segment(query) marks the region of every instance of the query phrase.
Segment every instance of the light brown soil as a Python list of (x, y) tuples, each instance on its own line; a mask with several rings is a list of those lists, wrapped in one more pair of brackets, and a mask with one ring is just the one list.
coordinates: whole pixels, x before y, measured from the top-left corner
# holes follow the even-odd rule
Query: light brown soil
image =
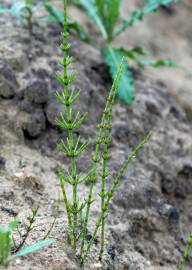
[[(157, 15), (153, 15), (119, 38), (116, 43), (119, 47), (128, 43), (128, 48), (136, 43), (143, 44), (156, 57), (171, 57), (185, 69), (160, 69), (156, 70), (149, 68), (138, 72), (136, 83), (136, 99), (131, 109), (117, 100), (114, 110), (111, 150), (112, 156), (109, 166), (111, 174), (107, 187), (111, 186), (113, 178), (121, 164), (128, 154), (148, 130), (153, 130), (153, 136), (150, 142), (139, 154), (130, 166), (117, 191), (111, 204), (106, 227), (106, 252), (102, 263), (97, 260), (98, 245), (94, 245), (94, 249), (84, 269), (167, 270), (175, 269), (188, 235), (192, 228), (191, 221), (192, 191), (192, 149), (191, 96), (191, 70), (192, 62), (190, 58), (191, 51), (190, 40), (190, 0), (173, 6), (174, 14), (170, 15), (162, 10)], [(47, 27), (35, 26), (33, 37), (30, 41), (27, 31), (22, 28), (9, 16), (1, 16), (0, 21), (0, 59), (4, 65), (0, 80), (3, 84), (14, 92), (14, 96), (0, 98), (0, 222), (1, 226), (13, 219), (13, 212), (19, 220), (25, 220), (33, 205), (40, 205), (35, 229), (28, 242), (30, 243), (42, 238), (53, 221), (59, 184), (56, 172), (58, 163), (62, 163), (64, 169), (68, 161), (56, 152), (56, 144), (60, 137), (66, 138), (66, 134), (53, 127), (53, 119), (61, 109), (52, 96), (58, 86), (55, 82), (54, 74), (58, 69), (57, 60), (61, 54), (58, 45), (60, 41), (59, 33), (61, 29), (54, 24)], [(90, 165), (89, 157), (92, 152), (97, 128), (110, 84), (110, 79), (99, 50), (80, 41), (72, 35), (71, 40), (73, 47), (71, 53), (75, 57), (79, 75), (76, 86), (82, 88), (82, 95), (78, 105), (82, 111), (89, 111), (89, 118), (79, 131), (83, 137), (90, 138), (91, 144), (90, 148), (78, 162), (78, 168), (84, 172)], [(61, 201), (60, 210), (56, 225), (51, 235), (56, 241), (51, 247), (12, 262), (7, 269), (32, 270), (48, 269), (53, 270), (70, 270), (81, 269), (78, 260), (73, 254), (66, 241), (66, 215)], [(90, 234), (99, 211), (99, 183), (96, 184), (94, 192), (95, 196), (89, 230)], [(42, 90), (42, 81), (47, 84), (43, 86), (45, 93), (43, 102), (38, 102), (42, 95), (32, 91), (32, 96), (27, 95), (35, 88), (34, 81)], [(127, 1), (123, 1), (122, 18), (124, 18), (128, 10), (132, 10), (135, 6), (127, 6)], [(89, 186), (81, 185), (78, 196), (83, 199)], [(91, 31), (92, 27), (85, 16), (77, 18)], [(71, 7), (71, 17), (83, 14)], [(28, 164), (24, 170), (19, 169), (19, 162)], [(191, 260), (185, 269), (191, 269)], [(71, 192), (67, 186), (69, 197)], [(14, 212), (2, 210), (6, 208)], [(23, 176), (18, 178), (18, 172)], [(100, 43), (99, 37), (96, 43)]]

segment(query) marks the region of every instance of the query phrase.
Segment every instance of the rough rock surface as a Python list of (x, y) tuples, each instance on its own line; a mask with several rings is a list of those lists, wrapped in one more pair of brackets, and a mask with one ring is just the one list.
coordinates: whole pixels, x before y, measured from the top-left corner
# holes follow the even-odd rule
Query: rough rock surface
[(17, 83), (15, 76), (12, 69), (11, 68), (7, 63), (2, 60), (0, 60), (0, 97), (8, 99), (11, 98), (13, 98), (15, 94), (15, 88), (18, 86)]
[[(153, 130), (152, 140), (137, 155), (122, 180), (111, 204), (106, 227), (106, 252), (102, 264), (98, 260), (96, 254), (99, 246), (94, 245), (94, 250), (84, 269), (100, 269), (151, 270), (176, 269), (176, 264), (181, 253), (188, 234), (191, 230), (192, 182), (192, 123), (188, 121), (184, 111), (168, 93), (165, 86), (150, 83), (142, 76), (136, 81), (136, 97), (132, 107), (128, 107), (117, 100), (114, 110), (111, 150), (112, 156), (109, 166), (111, 172), (108, 187), (112, 184), (113, 178), (123, 161), (148, 130)], [(57, 60), (61, 53), (58, 47), (60, 40), (59, 34), (60, 30), (55, 24), (46, 28), (36, 26), (31, 42), (27, 31), (16, 26), (11, 18), (2, 16), (0, 20), (0, 28), (5, 26), (11, 31), (1, 32), (0, 45), (2, 49), (0, 56), (1, 62), (8, 63), (11, 77), (19, 82), (19, 86), (14, 92), (13, 99), (0, 98), (0, 187), (0, 204), (14, 210), (19, 219), (25, 219), (30, 207), (34, 204), (40, 204), (41, 208), (37, 220), (38, 225), (31, 240), (40, 239), (44, 234), (52, 220), (57, 192), (59, 186), (56, 173), (57, 163), (61, 162), (66, 166), (67, 161), (56, 150), (56, 144), (60, 137), (66, 137), (66, 133), (57, 129), (54, 125), (54, 119), (61, 109), (54, 99), (52, 94), (59, 88), (53, 76), (59, 69)], [(90, 138), (92, 145), (83, 157), (79, 160), (78, 168), (84, 171), (91, 164), (88, 155), (92, 153), (97, 128), (110, 84), (110, 80), (99, 51), (72, 38), (72, 54), (77, 61), (78, 75), (76, 87), (83, 90), (75, 109), (80, 108), (81, 112), (89, 111), (89, 116), (85, 123), (78, 131), (85, 138)], [(65, 232), (65, 212), (61, 206), (60, 214), (53, 235), (57, 241), (52, 247), (42, 251), (35, 256), (31, 255), (26, 258), (17, 260), (10, 265), (9, 269), (51, 269), (70, 270), (80, 269), (78, 262), (63, 239)], [(28, 183), (26, 178), (18, 180), (15, 176), (19, 166), (24, 161), (34, 174)], [(91, 229), (99, 208), (99, 182), (95, 188), (95, 201), (93, 205), (93, 214), (91, 218)], [(1, 225), (11, 219), (12, 215), (1, 209)], [(82, 198), (88, 189), (87, 185), (83, 185), (79, 191)], [(8, 86), (8, 82), (0, 77), (0, 85), (5, 82), (4, 90)], [(14, 47), (14, 55), (5, 53)]]

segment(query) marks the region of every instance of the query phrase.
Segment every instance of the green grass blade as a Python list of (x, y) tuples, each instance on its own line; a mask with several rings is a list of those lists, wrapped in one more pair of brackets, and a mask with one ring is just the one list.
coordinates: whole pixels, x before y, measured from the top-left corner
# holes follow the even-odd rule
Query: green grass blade
[[(129, 69), (128, 61), (127, 63), (126, 61), (126, 69), (123, 75), (122, 76), (118, 89), (118, 91), (117, 93), (120, 98), (121, 99), (126, 103), (130, 105), (132, 104), (134, 96), (134, 83), (132, 75), (132, 73)], [(104, 51), (104, 58), (105, 62), (108, 66), (112, 77), (114, 79), (117, 72), (120, 64), (124, 55), (124, 53), (117, 49), (110, 47), (106, 47)]]
[(43, 240), (36, 243), (25, 248), (24, 248), (20, 251), (15, 254), (16, 255), (11, 256), (10, 260), (12, 260), (16, 258), (17, 257), (19, 257), (24, 256), (37, 251), (50, 245), (54, 243), (54, 240), (53, 239), (49, 239), (47, 240)]

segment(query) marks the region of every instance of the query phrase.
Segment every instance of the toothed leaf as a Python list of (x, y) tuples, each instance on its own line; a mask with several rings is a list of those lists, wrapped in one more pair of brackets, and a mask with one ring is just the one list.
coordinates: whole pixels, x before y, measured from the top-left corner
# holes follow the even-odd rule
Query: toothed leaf
[(174, 61), (170, 59), (158, 59), (156, 60), (146, 60), (140, 61), (140, 64), (145, 66), (160, 67), (178, 67), (178, 66), (175, 61)]
[(141, 56), (148, 56), (148, 53), (144, 51), (142, 51), (146, 53), (144, 54), (143, 55), (141, 50), (141, 54), (139, 50), (135, 50), (135, 48), (130, 49), (132, 50), (127, 50), (123, 48), (121, 48), (118, 50), (124, 54), (124, 55), (138, 63), (139, 65), (144, 66), (160, 67), (178, 67), (178, 66), (175, 61), (174, 61), (170, 59), (149, 59), (146, 57), (142, 57), (141, 59)]
[(140, 21), (147, 15), (154, 12), (161, 6), (166, 6), (174, 2), (177, 2), (177, 0), (146, 0), (146, 3), (143, 8), (137, 10), (132, 13), (130, 17), (129, 17), (125, 20), (120, 28), (115, 35), (117, 35), (125, 31), (126, 29), (127, 28), (132, 26), (135, 22)]

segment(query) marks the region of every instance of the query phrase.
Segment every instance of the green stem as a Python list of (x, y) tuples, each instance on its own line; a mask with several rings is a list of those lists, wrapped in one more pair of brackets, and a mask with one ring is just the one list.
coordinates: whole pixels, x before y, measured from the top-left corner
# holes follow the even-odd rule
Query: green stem
[[(109, 153), (110, 133), (111, 131), (111, 122), (115, 100), (117, 90), (120, 82), (121, 76), (117, 76), (116, 80), (115, 81), (115, 91), (113, 96), (111, 102), (107, 118), (106, 130), (105, 137), (103, 141), (104, 143), (104, 147), (102, 159), (102, 180), (100, 196), (101, 196), (101, 213), (105, 211), (105, 202), (106, 194), (105, 190), (106, 178), (108, 177), (107, 162), (110, 156)], [(104, 232), (105, 228), (105, 214), (102, 215), (101, 224), (101, 240), (100, 255), (100, 259), (102, 259), (102, 257), (104, 250), (104, 244), (105, 236)]]
[[(104, 160), (103, 163), (103, 174), (102, 179), (101, 192), (100, 197), (101, 195), (101, 212), (105, 211), (104, 210), (105, 204), (105, 175), (104, 177), (106, 165), (106, 160)], [(105, 235), (104, 237), (105, 221), (105, 217), (106, 216), (102, 215), (101, 226), (101, 243), (100, 254), (100, 258), (101, 260), (104, 250), (104, 239)]]
[[(76, 249), (77, 235), (77, 188), (77, 183), (78, 182), (74, 181), (73, 190), (73, 247), (75, 251)], [(67, 19), (67, 11), (66, 9), (67, 5), (67, 1), (65, 0), (64, 3), (64, 32), (66, 35), (64, 38), (64, 44), (67, 44), (68, 40), (67, 35), (68, 31), (67, 30), (68, 26)], [(76, 163), (75, 158), (76, 157), (72, 156), (70, 157), (71, 161), (71, 175), (74, 180), (76, 177)], [(69, 77), (68, 78), (67, 63), (68, 50), (67, 48), (64, 52), (64, 63), (65, 61), (64, 68), (64, 80), (65, 78), (67, 82)], [(69, 142), (71, 150), (73, 151), (75, 146), (74, 143), (74, 134), (73, 129), (69, 129), (68, 132)], [(72, 121), (72, 110), (71, 103), (70, 103), (66, 105), (67, 119), (70, 124)], [(68, 83), (66, 83), (65, 88), (65, 92), (66, 100), (70, 99), (69, 98), (69, 90)]]
[(151, 136), (151, 133), (149, 133), (138, 145), (132, 152), (129, 156), (124, 162), (117, 176), (114, 181), (111, 189), (107, 194), (107, 199), (105, 203), (105, 205), (102, 212), (101, 212), (99, 217), (96, 223), (95, 229), (94, 229), (92, 237), (88, 245), (84, 256), (81, 262), (83, 265), (88, 256), (91, 248), (93, 244), (97, 234), (98, 230), (101, 225), (101, 222), (104, 216), (106, 216), (106, 214), (108, 210), (110, 202), (118, 185), (126, 170), (129, 164), (133, 157), (135, 157), (136, 153), (148, 142)]
[(87, 229), (88, 227), (90, 212), (90, 208), (92, 201), (93, 188), (95, 184), (97, 176), (96, 172), (97, 170), (99, 160), (99, 156), (100, 146), (102, 142), (102, 138), (106, 120), (108, 116), (108, 114), (112, 105), (111, 105), (113, 98), (116, 94), (117, 90), (117, 83), (120, 79), (124, 70), (124, 58), (121, 63), (114, 81), (108, 96), (106, 104), (103, 112), (100, 126), (97, 141), (97, 143), (95, 147), (95, 154), (93, 158), (92, 170), (93, 172), (91, 177), (90, 178), (90, 186), (88, 195), (87, 199), (87, 203), (85, 219), (82, 235), (82, 241), (80, 251), (80, 257), (82, 258), (84, 250), (85, 241)]
[(73, 233), (74, 247), (73, 245), (74, 250), (76, 250), (77, 236), (78, 219), (77, 212), (78, 214), (77, 209), (78, 209), (77, 196), (77, 181), (75, 180), (76, 178), (76, 165), (75, 158), (71, 158), (72, 167), (72, 171), (71, 174), (73, 178), (75, 181), (74, 180), (73, 191)]
[(30, 216), (28, 217), (29, 223), (29, 225), (27, 226), (25, 234), (22, 236), (20, 237), (24, 237), (23, 238), (21, 242), (18, 246), (14, 251), (14, 253), (15, 253), (21, 250), (22, 248), (25, 244), (27, 239), (28, 239), (29, 235), (33, 229), (33, 225), (35, 221), (37, 214), (39, 208), (34, 208), (36, 209), (32, 209), (32, 216)]
[[(108, 176), (107, 163), (108, 158), (109, 160), (109, 149), (110, 137), (111, 125), (111, 121), (114, 103), (115, 103), (115, 99), (116, 95), (114, 94), (112, 98), (111, 105), (109, 110), (107, 122), (106, 127), (106, 132), (104, 140), (104, 147), (102, 159), (102, 180), (100, 196), (101, 198), (101, 214), (105, 209), (105, 201), (106, 195), (105, 190), (106, 180)], [(100, 258), (101, 260), (104, 250), (104, 242), (105, 236), (104, 232), (105, 228), (105, 215), (102, 215), (101, 226), (101, 241), (100, 254)], [(117, 83), (116, 87), (118, 90), (118, 79), (116, 83)]]
[[(70, 232), (71, 234), (73, 231), (73, 227), (71, 219), (71, 216), (70, 209), (67, 197), (65, 188), (63, 179), (61, 173), (59, 173), (59, 178), (62, 191), (64, 200), (64, 204), (66, 209), (67, 217), (68, 224)], [(70, 241), (72, 244), (72, 240), (70, 236)]]
[(192, 235), (191, 233), (187, 241), (187, 245), (186, 246), (183, 254), (180, 260), (178, 265), (177, 270), (183, 270), (187, 260), (190, 254), (190, 251), (192, 247)]

